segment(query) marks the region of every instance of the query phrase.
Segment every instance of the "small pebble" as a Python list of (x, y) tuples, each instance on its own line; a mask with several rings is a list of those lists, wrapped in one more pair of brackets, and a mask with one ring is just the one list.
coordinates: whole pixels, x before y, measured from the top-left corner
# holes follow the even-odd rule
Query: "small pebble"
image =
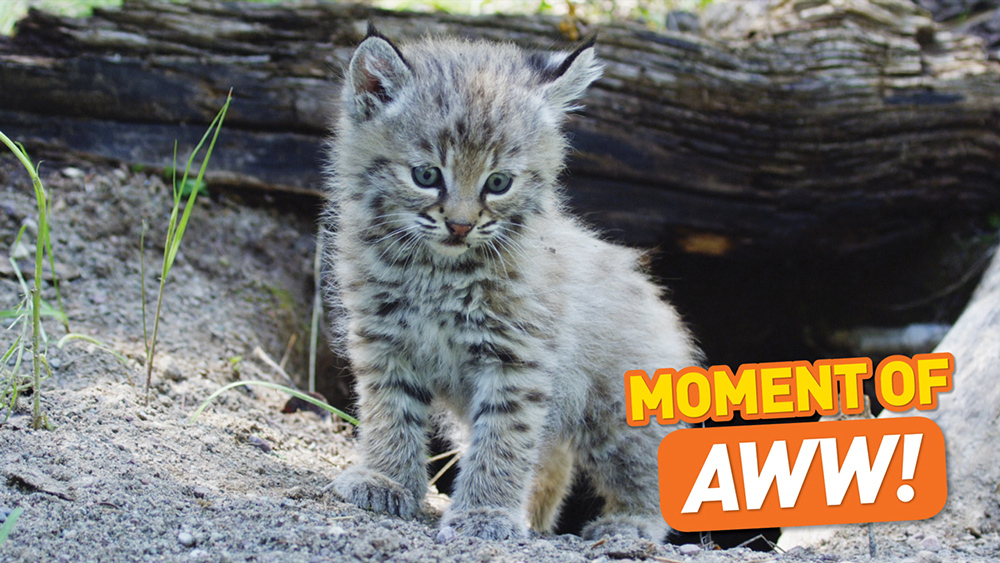
[(190, 560), (204, 560), (209, 558), (209, 554), (207, 551), (200, 549), (195, 549), (189, 552), (188, 556)]
[(393, 520), (389, 519), (384, 519), (379, 522), (380, 526), (387, 529), (391, 529), (395, 526)]
[(191, 547), (195, 545), (195, 539), (193, 535), (187, 532), (180, 532), (177, 537), (180, 544), (186, 547)]
[(447, 543), (455, 539), (456, 533), (454, 529), (450, 526), (443, 526), (439, 531), (436, 536), (436, 541), (440, 543)]
[(208, 488), (201, 486), (196, 486), (192, 491), (193, 497), (203, 499), (210, 496), (211, 492)]
[(797, 545), (787, 550), (784, 553), (785, 556), (793, 558), (801, 558), (805, 556), (808, 552), (802, 545)]
[(327, 530), (327, 534), (331, 537), (336, 538), (342, 536), (346, 534), (346, 530), (342, 527), (335, 524), (330, 526)]
[(941, 559), (936, 553), (929, 551), (924, 550), (919, 552), (916, 557), (917, 563), (941, 563)]
[(701, 551), (700, 545), (692, 544), (682, 544), (677, 550), (683, 555), (692, 555), (696, 554)]
[(920, 547), (925, 550), (933, 552), (941, 551), (942, 545), (939, 539), (935, 536), (926, 536), (920, 543)]
[(178, 382), (185, 380), (187, 376), (181, 365), (171, 357), (165, 357), (161, 364), (162, 373), (167, 379)]
[(266, 453), (270, 452), (272, 449), (271, 445), (265, 440), (255, 435), (250, 435), (247, 439), (247, 443), (254, 447), (255, 447)]
[(80, 178), (84, 176), (84, 172), (78, 168), (70, 167), (66, 167), (61, 170), (62, 175), (67, 178), (74, 179)]

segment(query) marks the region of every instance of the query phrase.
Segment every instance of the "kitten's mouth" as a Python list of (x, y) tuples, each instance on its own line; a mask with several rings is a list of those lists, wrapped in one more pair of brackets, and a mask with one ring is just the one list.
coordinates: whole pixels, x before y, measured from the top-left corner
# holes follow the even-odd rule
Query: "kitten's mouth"
[(455, 247), (464, 246), (470, 246), (464, 237), (451, 236), (441, 241), (442, 245)]
[(448, 236), (447, 238), (436, 241), (437, 243), (438, 251), (442, 254), (449, 256), (459, 256), (468, 250), (471, 246), (465, 237)]

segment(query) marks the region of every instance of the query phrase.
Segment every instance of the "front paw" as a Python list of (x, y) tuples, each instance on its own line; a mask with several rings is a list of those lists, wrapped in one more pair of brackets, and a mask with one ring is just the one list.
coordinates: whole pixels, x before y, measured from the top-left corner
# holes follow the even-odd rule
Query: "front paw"
[[(524, 518), (519, 518), (509, 509), (482, 507), (466, 510), (450, 510), (446, 513), (441, 522), (442, 533), (449, 527), (460, 535), (476, 537), (491, 540), (519, 539), (528, 537), (528, 530)], [(447, 534), (439, 534), (440, 537)]]
[(584, 539), (593, 540), (599, 539), (605, 536), (610, 536), (620, 535), (626, 537), (643, 538), (659, 542), (664, 541), (670, 529), (659, 515), (644, 516), (615, 514), (601, 517), (584, 527), (581, 534)]
[(336, 493), (347, 502), (354, 504), (362, 508), (378, 512), (383, 512), (404, 518), (412, 518), (417, 511), (418, 506), (413, 494), (397, 482), (378, 472), (361, 467), (352, 467), (344, 472), (334, 480), (333, 487)]

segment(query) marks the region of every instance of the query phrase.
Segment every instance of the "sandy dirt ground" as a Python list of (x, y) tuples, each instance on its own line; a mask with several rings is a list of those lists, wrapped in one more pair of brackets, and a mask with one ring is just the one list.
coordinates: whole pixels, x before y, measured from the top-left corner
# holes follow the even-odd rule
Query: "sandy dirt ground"
[[(305, 373), (304, 354), (312, 292), (313, 218), (306, 212), (279, 209), (262, 198), (250, 203), (231, 193), (215, 193), (200, 200), (168, 286), (150, 402), (144, 400), (139, 239), (146, 221), (147, 300), (153, 304), (169, 206), (169, 190), (156, 174), (82, 163), (44, 163), (44, 181), (51, 197), (53, 245), (65, 276), (61, 291), (72, 330), (99, 338), (128, 359), (123, 367), (110, 354), (80, 341), (54, 346), (65, 330), (52, 319), (45, 319), (53, 377), (44, 383), (42, 405), (52, 430), (30, 430), (30, 397), (24, 397), (0, 428), (0, 522), (18, 507), (24, 510), (8, 540), (0, 548), (0, 562), (221, 561), (528, 561), (536, 563), (591, 561), (728, 562), (807, 561), (869, 561), (869, 540), (866, 526), (839, 526), (826, 533), (787, 533), (779, 550), (768, 553), (739, 549), (715, 550), (693, 545), (665, 545), (618, 537), (587, 542), (574, 535), (532, 537), (522, 541), (494, 542), (460, 537), (438, 542), (436, 524), (447, 498), (433, 497), (426, 515), (415, 521), (403, 521), (341, 503), (325, 486), (355, 457), (351, 425), (309, 412), (281, 413), (286, 396), (260, 388), (230, 391), (214, 402), (195, 423), (188, 420), (199, 403), (222, 385), (237, 379), (282, 380), (255, 349), (280, 362), (291, 334), (299, 335), (286, 370), (297, 376)], [(1000, 540), (991, 515), (968, 515), (947, 511), (931, 521), (874, 525), (878, 561), (979, 562), (1000, 560)], [(34, 198), (26, 175), (9, 157), (0, 158), (0, 252), (4, 261), (18, 229), (28, 222), (27, 249), (33, 249)], [(20, 288), (9, 274), (0, 278), (0, 310), (17, 305)], [(12, 333), (0, 332), (4, 349), (13, 341)], [(43, 297), (55, 302), (51, 286)]]

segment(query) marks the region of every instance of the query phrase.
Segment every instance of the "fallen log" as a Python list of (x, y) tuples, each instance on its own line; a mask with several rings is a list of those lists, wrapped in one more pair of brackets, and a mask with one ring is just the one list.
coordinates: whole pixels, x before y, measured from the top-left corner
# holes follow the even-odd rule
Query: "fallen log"
[[(574, 149), (567, 180), (573, 205), (591, 221), (624, 241), (701, 255), (856, 254), (934, 229), (954, 216), (973, 216), (998, 207), (1000, 172), (1000, 64), (987, 60), (979, 40), (938, 31), (927, 14), (906, 0), (857, 0), (850, 2), (777, 0), (766, 3), (734, 3), (734, 13), (706, 22), (704, 35), (650, 31), (634, 23), (601, 26), (598, 53), (606, 64), (605, 74), (584, 100), (586, 108), (568, 123)], [(509, 41), (534, 49), (567, 48), (580, 34), (592, 31), (584, 22), (539, 16), (468, 16), (390, 12), (355, 4), (308, 3), (289, 6), (197, 0), (182, 4), (148, 0), (127, 0), (120, 10), (98, 10), (88, 19), (61, 18), (35, 11), (19, 23), (15, 37), (0, 43), (0, 123), (7, 134), (40, 146), (152, 166), (168, 166), (174, 138), (193, 145), (231, 88), (234, 93), (221, 148), (213, 159), (213, 182), (275, 190), (319, 193), (321, 182), (318, 172), (336, 78), (371, 19), (388, 35), (403, 41), (431, 33)]]

